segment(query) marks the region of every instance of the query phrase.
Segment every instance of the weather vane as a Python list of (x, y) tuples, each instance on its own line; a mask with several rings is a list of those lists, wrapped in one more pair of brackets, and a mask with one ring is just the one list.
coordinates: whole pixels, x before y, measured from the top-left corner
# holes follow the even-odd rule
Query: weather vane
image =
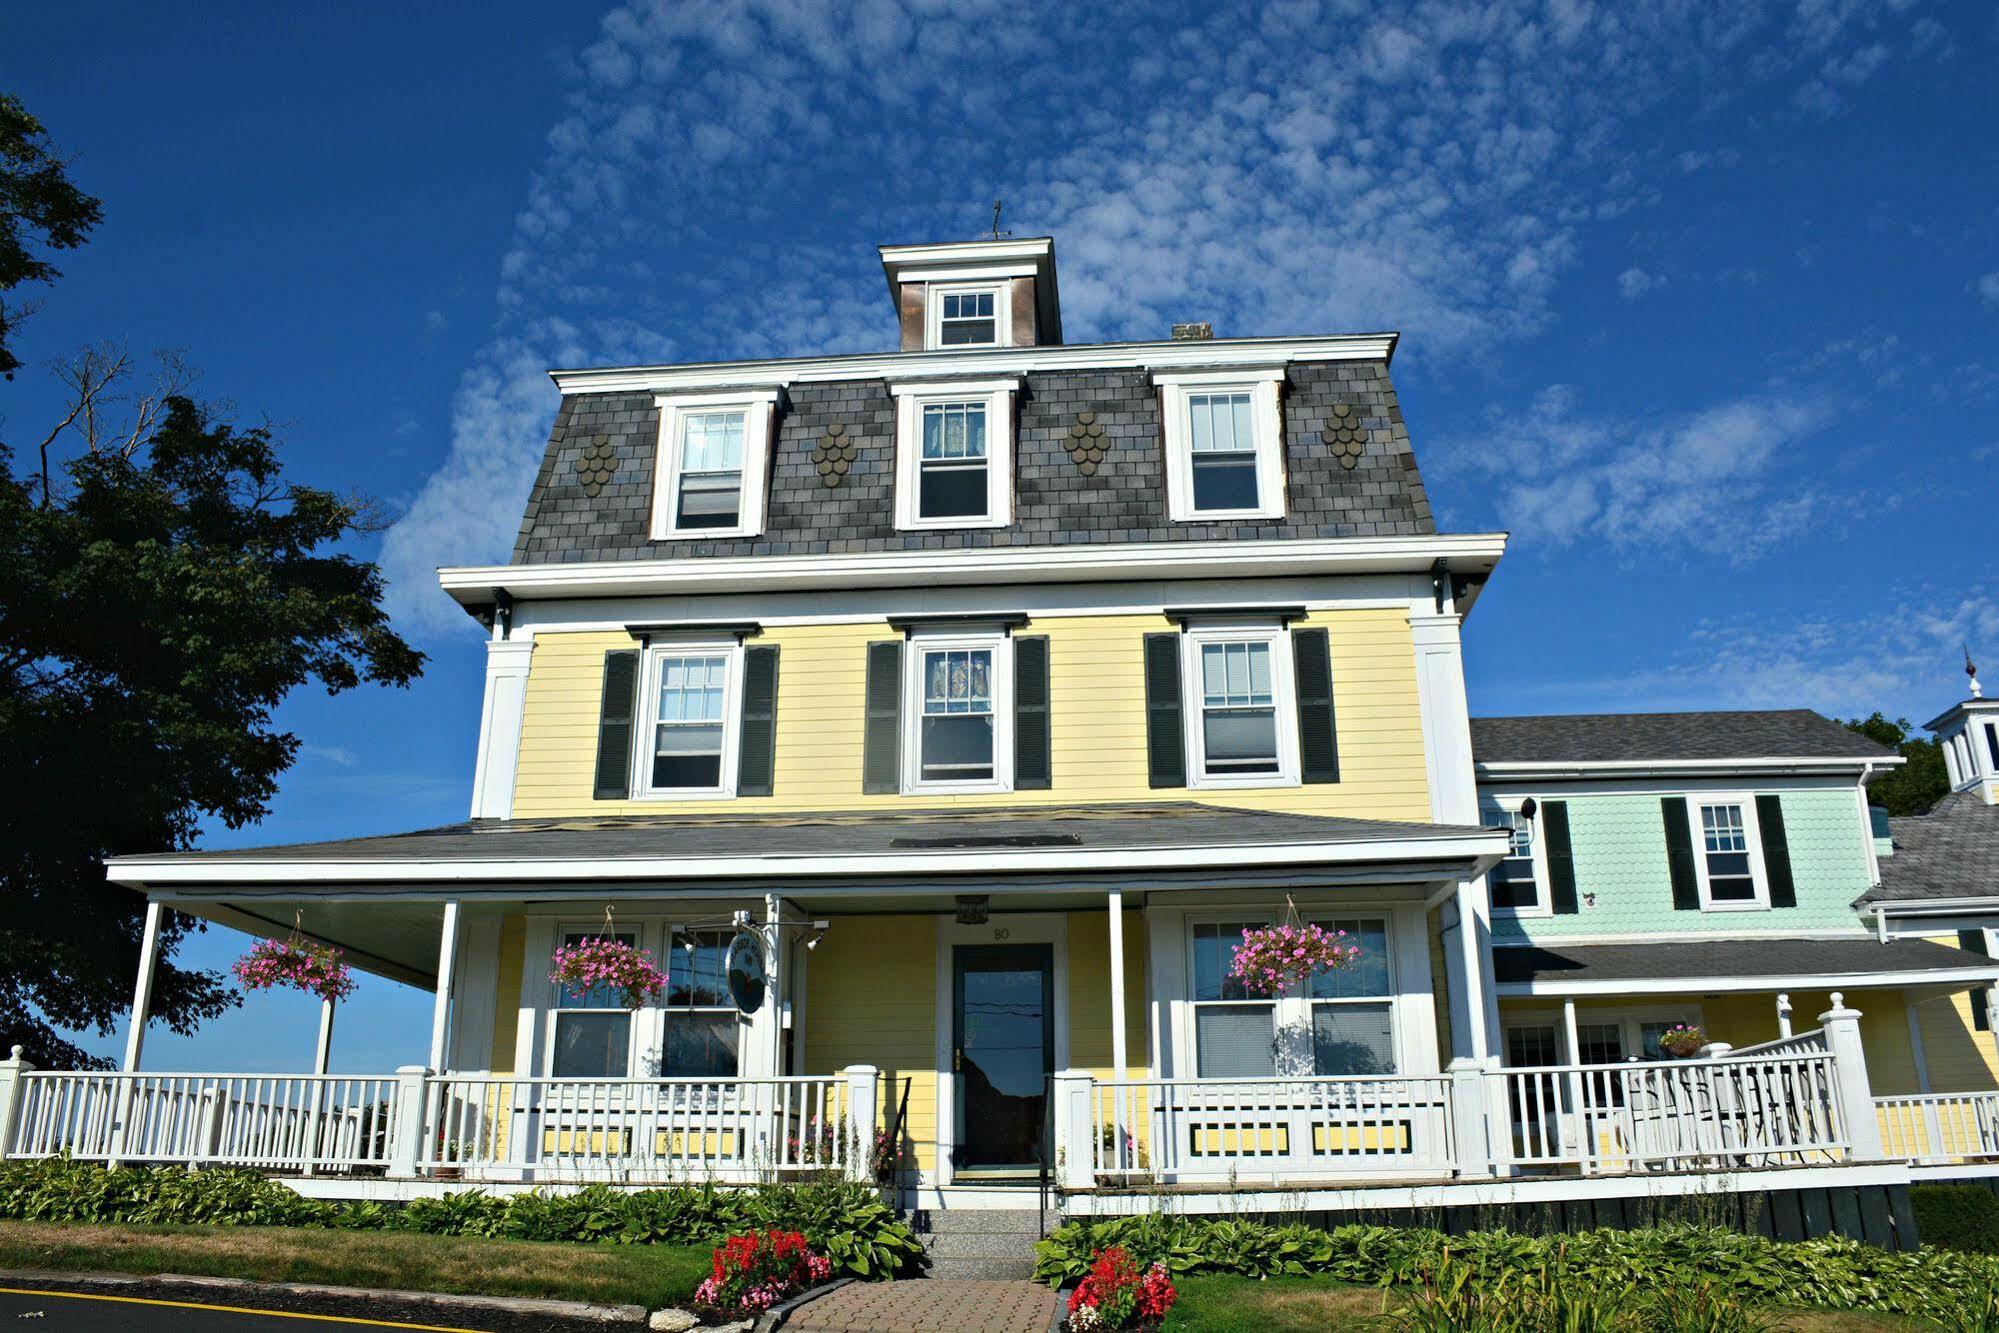
[(1971, 697), (1975, 699), (1983, 697), (1981, 686), (1977, 678), (1977, 670), (1969, 652), (1968, 643), (1962, 644), (1965, 662), (1965, 673), (1969, 680), (1969, 688)]
[(997, 240), (1012, 237), (1011, 231), (1001, 231), (1000, 226), (1000, 221), (1003, 204), (1003, 200), (995, 200), (993, 207), (993, 219), (990, 239)]

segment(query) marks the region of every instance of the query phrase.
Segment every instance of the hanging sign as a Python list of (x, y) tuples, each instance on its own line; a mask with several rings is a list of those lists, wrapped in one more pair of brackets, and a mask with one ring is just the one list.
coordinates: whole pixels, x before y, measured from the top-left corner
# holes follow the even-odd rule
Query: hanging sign
[(762, 1007), (766, 995), (768, 975), (764, 944), (758, 933), (751, 929), (737, 932), (729, 947), (726, 959), (727, 984), (736, 1008), (742, 1015), (753, 1015)]

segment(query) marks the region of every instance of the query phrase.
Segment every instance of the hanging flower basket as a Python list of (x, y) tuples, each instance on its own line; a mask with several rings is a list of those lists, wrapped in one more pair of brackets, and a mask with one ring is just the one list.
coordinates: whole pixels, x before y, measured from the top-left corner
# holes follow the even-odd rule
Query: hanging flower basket
[(1273, 995), (1293, 989), (1317, 975), (1351, 965), (1361, 953), (1360, 946), (1347, 943), (1345, 930), (1330, 931), (1314, 923), (1288, 923), (1277, 926), (1245, 929), (1232, 957), (1231, 975), (1254, 995)]
[(610, 937), (596, 937), (558, 948), (551, 957), (550, 981), (563, 987), (572, 998), (581, 998), (598, 986), (610, 987), (621, 995), (627, 1008), (641, 1008), (666, 988), (668, 978), (649, 951)]
[(246, 989), (257, 991), (283, 986), (303, 991), (328, 1001), (341, 1001), (354, 991), (356, 985), (339, 949), (295, 939), (282, 941), (266, 940), (259, 942), (233, 964), (232, 972)]
[(1670, 1056), (1683, 1059), (1695, 1057), (1710, 1040), (1699, 1025), (1678, 1024), (1671, 1027), (1661, 1034), (1659, 1041), (1661, 1049)]

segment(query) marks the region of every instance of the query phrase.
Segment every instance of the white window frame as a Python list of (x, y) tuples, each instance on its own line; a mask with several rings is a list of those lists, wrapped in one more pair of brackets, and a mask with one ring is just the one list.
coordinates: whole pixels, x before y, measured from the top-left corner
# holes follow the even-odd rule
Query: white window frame
[[(956, 630), (914, 631), (904, 644), (903, 672), (901, 789), (905, 795), (938, 795), (1012, 792), (1014, 780), (1014, 752), (1013, 639), (1003, 630)], [(921, 751), (924, 655), (930, 651), (988, 651), (992, 652), (993, 778), (928, 782), (921, 778)]]
[[(926, 286), (925, 335), (926, 349), (953, 351), (1011, 347), (1012, 343), (1012, 283), (1006, 279), (995, 282), (967, 282), (931, 283)], [(993, 296), (995, 327), (993, 341), (984, 343), (966, 343), (946, 344), (942, 341), (944, 296), (967, 295), (989, 295)]]
[[(1770, 910), (1770, 898), (1754, 794), (1733, 792), (1697, 793), (1688, 794), (1687, 806), (1702, 912), (1765, 911)], [(1741, 809), (1750, 871), (1755, 893), (1753, 900), (1717, 901), (1710, 894), (1708, 860), (1702, 814), (1703, 807), (1733, 805)]]
[[(647, 1041), (646, 1008), (583, 1008), (564, 1004), (567, 987), (551, 980), (545, 1020), (542, 1069), (545, 1077), (557, 1077), (554, 1067), (558, 1046), (559, 1025), (564, 1014), (624, 1014), (628, 1016), (626, 1060), (623, 1074), (614, 1074), (607, 1077), (631, 1079), (638, 1076), (634, 1071)], [(553, 945), (561, 947), (571, 935), (595, 939), (605, 933), (602, 921), (573, 920), (557, 922), (552, 933)], [(635, 947), (647, 947), (651, 930), (641, 923), (614, 923), (609, 933), (613, 937), (630, 936)], [(568, 1079), (581, 1076), (565, 1075)]]
[(1481, 823), (1487, 815), (1504, 814), (1520, 819), (1520, 809), (1527, 799), (1535, 799), (1537, 804), (1536, 818), (1526, 820), (1532, 836), (1531, 851), (1536, 904), (1532, 908), (1508, 907), (1492, 904), (1490, 910), (1493, 916), (1517, 919), (1549, 918), (1553, 915), (1545, 843), (1539, 818), (1540, 798), (1510, 797), (1497, 799), (1489, 798), (1481, 804)]
[(1182, 926), (1183, 970), (1187, 1015), (1181, 1040), (1183, 1046), (1176, 1063), (1196, 1078), (1207, 1077), (1199, 1072), (1199, 1011), (1205, 1007), (1270, 1006), (1274, 1076), (1284, 1078), (1317, 1078), (1317, 1073), (1284, 1070), (1276, 1044), (1286, 1029), (1312, 1034), (1315, 1005), (1387, 1005), (1390, 1019), (1390, 1046), (1398, 1072), (1411, 1067), (1404, 1045), (1396, 913), (1390, 906), (1327, 904), (1299, 909), (1301, 921), (1379, 920), (1384, 926), (1384, 947), (1387, 966), (1387, 992), (1381, 996), (1338, 999), (1313, 997), (1306, 986), (1274, 996), (1208, 1000), (1197, 999), (1196, 930), (1200, 926), (1256, 924), (1275, 925), (1284, 918), (1283, 909), (1251, 905), (1186, 913)]
[[(898, 383), (889, 385), (897, 407), (897, 473), (895, 491), (895, 525), (900, 530), (946, 530), (1006, 527), (1012, 521), (1014, 436), (1013, 395), (1021, 385), (1018, 378), (961, 382)], [(987, 423), (987, 505), (984, 515), (926, 518), (920, 517), (920, 477), (923, 412), (929, 404), (983, 402)]]
[[(670, 801), (734, 798), (737, 792), (744, 660), (743, 642), (733, 636), (698, 635), (655, 638), (645, 647), (641, 667), (641, 693), (633, 750), (630, 788), (633, 800)], [(670, 656), (727, 656), (727, 683), (723, 702), (721, 767), (717, 786), (698, 788), (660, 788), (652, 785), (652, 763), (656, 742), (658, 699), (663, 661)]]
[[(761, 535), (766, 523), (768, 460), (778, 389), (751, 389), (703, 395), (659, 395), (654, 399), (660, 413), (651, 533), (652, 540), (718, 538)], [(739, 520), (734, 526), (687, 528), (677, 526), (685, 418), (691, 415), (732, 411), (744, 412), (744, 435)]]
[[(1286, 372), (1280, 367), (1198, 372), (1155, 371), (1152, 382), (1159, 387), (1167, 457), (1168, 516), (1175, 522), (1227, 522), (1232, 520), (1282, 518), (1287, 514), (1285, 461), (1279, 393)], [(1252, 397), (1251, 413), (1255, 440), (1258, 505), (1253, 508), (1199, 511), (1194, 508), (1193, 471), (1188, 397), (1192, 394), (1247, 392)]]
[[(1301, 785), (1296, 688), (1290, 635), (1284, 625), (1261, 619), (1193, 624), (1181, 633), (1181, 676), (1187, 779), (1189, 789), (1251, 789), (1291, 787)], [(1207, 775), (1200, 648), (1205, 644), (1245, 641), (1270, 645), (1277, 748), (1278, 771), (1274, 773)]]

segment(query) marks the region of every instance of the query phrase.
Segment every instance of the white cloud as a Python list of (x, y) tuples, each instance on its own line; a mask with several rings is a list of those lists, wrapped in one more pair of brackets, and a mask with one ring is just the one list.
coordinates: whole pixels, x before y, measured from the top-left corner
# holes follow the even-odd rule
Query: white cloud
[[(1579, 233), (1655, 197), (1623, 128), (1674, 90), (1757, 47), (1768, 74), (1827, 66), (1876, 25), (1864, 5), (1816, 3), (1797, 19), (1795, 44), (1764, 16), (1717, 19), (1696, 2), (1597, 7), (1580, 0), (1425, 1), (1388, 16), (1359, 0), (1220, 6), (1181, 27), (1142, 9), (1108, 25), (1087, 5), (1024, 10), (1010, 0), (869, 0), (846, 12), (804, 0), (748, 0), (704, 5), (638, 0), (612, 12), (570, 66), (571, 90), (525, 195), (497, 280), (498, 331), (464, 374), (453, 401), (450, 454), (383, 545), (394, 610), (420, 630), (464, 625), (435, 587), (434, 566), (505, 559), (554, 413), (547, 366), (884, 348), (895, 331), (869, 244), (978, 234), (997, 195), (1016, 231), (1057, 234), (1069, 339), (1157, 336), (1176, 320), (1211, 318), (1228, 333), (1397, 328), (1409, 335), (1403, 355), (1467, 357), (1493, 338), (1530, 335), (1553, 319), (1552, 296), (1579, 254)], [(1587, 486), (1595, 510), (1616, 498), (1602, 477)]]
[(1617, 282), (1620, 296), (1627, 301), (1635, 301), (1663, 285), (1664, 279), (1635, 266), (1625, 270), (1618, 275)]
[(1975, 288), (1984, 302), (1999, 308), (1999, 270), (1982, 276), (1976, 281)]

